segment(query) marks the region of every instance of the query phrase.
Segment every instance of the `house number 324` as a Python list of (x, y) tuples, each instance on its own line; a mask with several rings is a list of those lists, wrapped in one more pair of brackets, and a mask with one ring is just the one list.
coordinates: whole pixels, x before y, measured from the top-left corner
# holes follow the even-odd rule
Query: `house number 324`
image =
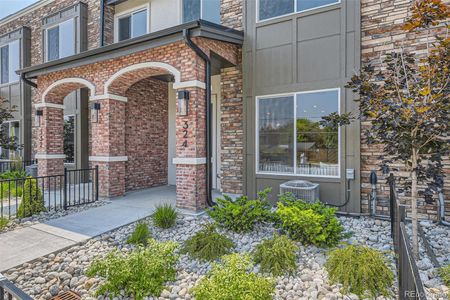
[(188, 141), (187, 143), (188, 134), (188, 130), (189, 126), (188, 121), (185, 121), (183, 127), (183, 136), (184, 140), (182, 146), (184, 147), (188, 147)]

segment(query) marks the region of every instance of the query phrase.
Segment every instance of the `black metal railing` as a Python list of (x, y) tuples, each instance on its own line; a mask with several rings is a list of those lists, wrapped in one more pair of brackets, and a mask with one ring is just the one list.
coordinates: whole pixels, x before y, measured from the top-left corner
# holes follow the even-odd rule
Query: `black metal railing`
[(425, 291), (413, 254), (409, 235), (406, 229), (406, 206), (399, 203), (396, 192), (394, 174), (390, 174), (388, 181), (390, 188), (390, 203), (391, 225), (391, 231), (396, 257), (396, 264), (398, 275), (398, 291), (399, 299), (414, 299), (425, 300), (427, 299)]
[(16, 286), (10, 281), (0, 273), (0, 300), (10, 300), (14, 299), (21, 300), (33, 300), (33, 299)]
[(25, 170), (28, 166), (32, 165), (37, 164), (37, 160), (28, 160), (24, 161), (16, 160), (3, 160), (5, 161), (0, 161), (0, 174), (2, 174), (8, 171), (21, 170)]
[(20, 219), (28, 217), (47, 211), (65, 210), (70, 207), (77, 206), (94, 202), (98, 200), (98, 166), (93, 168), (85, 169), (69, 170), (65, 169), (64, 174), (58, 175), (32, 177), (13, 179), (6, 179), (0, 180), (0, 217), (3, 219), (11, 219), (15, 218)]

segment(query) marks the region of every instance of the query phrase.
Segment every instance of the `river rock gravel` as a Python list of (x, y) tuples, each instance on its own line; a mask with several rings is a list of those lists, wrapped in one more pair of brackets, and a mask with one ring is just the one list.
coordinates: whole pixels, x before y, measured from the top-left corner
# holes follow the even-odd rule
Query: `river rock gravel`
[[(16, 284), (35, 299), (49, 299), (62, 291), (73, 290), (80, 294), (83, 299), (96, 299), (93, 295), (96, 289), (102, 283), (102, 278), (88, 278), (84, 274), (90, 263), (97, 257), (103, 257), (114, 248), (118, 248), (124, 251), (131, 251), (132, 246), (126, 244), (126, 240), (134, 229), (136, 222), (88, 241), (85, 243), (60, 252), (43, 257), (31, 263), (27, 263), (7, 271), (4, 275)], [(298, 270), (294, 276), (281, 276), (276, 279), (276, 291), (273, 299), (359, 299), (354, 295), (341, 295), (339, 285), (329, 285), (324, 265), (326, 260), (327, 250), (311, 246), (305, 247), (300, 245), (298, 256)], [(390, 236), (390, 226), (388, 222), (366, 218), (355, 218), (339, 217), (347, 232), (351, 232), (352, 236), (343, 241), (352, 244), (363, 244), (385, 252), (391, 263), (391, 268), (394, 269), (392, 246)], [(187, 255), (181, 255), (177, 268), (177, 276), (176, 281), (168, 283), (166, 288), (159, 297), (150, 297), (147, 299), (193, 299), (189, 291), (208, 271), (211, 267), (210, 263), (205, 263), (190, 259)], [(207, 216), (194, 217), (188, 216), (180, 216), (175, 227), (170, 229), (159, 229), (154, 227), (149, 219), (145, 219), (149, 226), (153, 237), (159, 241), (171, 240), (181, 243), (191, 236), (210, 220)], [(250, 252), (264, 239), (272, 237), (275, 230), (271, 225), (259, 225), (249, 234), (238, 234), (227, 231), (222, 231), (234, 241), (236, 245), (235, 252)], [(121, 295), (113, 300), (128, 299), (123, 291)], [(97, 299), (108, 299), (105, 294)], [(397, 292), (393, 287), (393, 296)], [(254, 271), (258, 271), (257, 265)]]

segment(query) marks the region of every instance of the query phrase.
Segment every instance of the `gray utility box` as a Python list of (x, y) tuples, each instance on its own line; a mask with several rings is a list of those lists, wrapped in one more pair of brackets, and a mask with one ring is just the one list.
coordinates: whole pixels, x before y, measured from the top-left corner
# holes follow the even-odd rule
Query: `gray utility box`
[(296, 198), (310, 203), (320, 201), (319, 192), (319, 184), (313, 183), (308, 181), (300, 180), (293, 180), (280, 184), (280, 194), (289, 193), (287, 192), (294, 194)]

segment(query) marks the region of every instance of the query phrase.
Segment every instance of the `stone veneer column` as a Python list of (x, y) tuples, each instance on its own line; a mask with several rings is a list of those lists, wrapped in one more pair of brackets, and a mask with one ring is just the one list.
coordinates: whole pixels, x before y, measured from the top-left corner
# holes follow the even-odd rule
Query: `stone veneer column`
[(206, 206), (206, 169), (205, 118), (205, 90), (198, 87), (182, 88), (182, 90), (188, 90), (190, 94), (188, 112), (188, 116), (176, 116), (176, 158), (173, 160), (176, 165), (176, 181), (177, 207), (194, 211), (198, 211), (203, 210)]
[(125, 192), (125, 165), (127, 161), (125, 139), (125, 118), (126, 98), (120, 97), (121, 100), (109, 99), (96, 99), (100, 104), (100, 108), (98, 122), (91, 122), (91, 155), (89, 159), (92, 168), (98, 164), (99, 170), (99, 195), (103, 197), (114, 197), (123, 195)]
[(38, 161), (38, 176), (60, 175), (64, 174), (64, 158), (65, 158), (63, 146), (64, 142), (63, 130), (64, 118), (63, 114), (64, 106), (59, 104), (49, 103), (42, 103), (35, 105), (36, 109), (40, 109), (44, 112), (40, 120), (40, 124), (34, 124), (39, 127), (38, 132), (39, 132), (37, 150), (35, 157)]

